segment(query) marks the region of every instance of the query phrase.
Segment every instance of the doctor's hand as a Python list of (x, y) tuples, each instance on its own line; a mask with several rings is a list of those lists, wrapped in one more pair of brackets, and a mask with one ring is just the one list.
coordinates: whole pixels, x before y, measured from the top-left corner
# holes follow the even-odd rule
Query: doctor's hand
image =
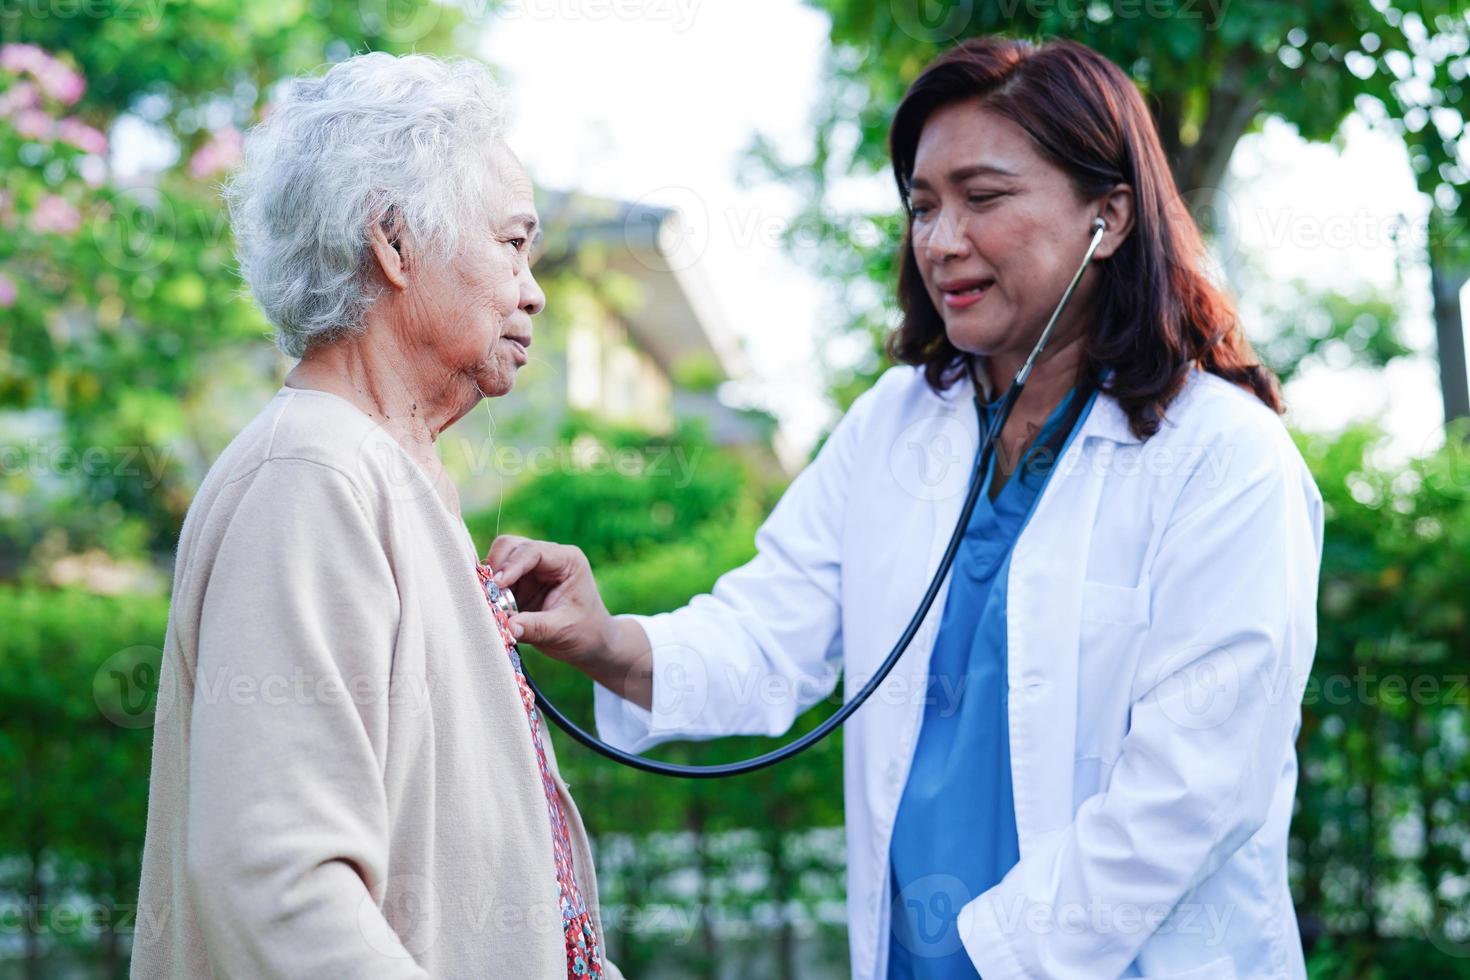
[(510, 617), (511, 630), (517, 639), (530, 643), (546, 654), (574, 666), (605, 687), (647, 709), (652, 701), (652, 651), (644, 631), (634, 621), (611, 617), (599, 593), (588, 560), (579, 548), (504, 534), (494, 540), (485, 560), (495, 572), (496, 584), (513, 590), (520, 611)]

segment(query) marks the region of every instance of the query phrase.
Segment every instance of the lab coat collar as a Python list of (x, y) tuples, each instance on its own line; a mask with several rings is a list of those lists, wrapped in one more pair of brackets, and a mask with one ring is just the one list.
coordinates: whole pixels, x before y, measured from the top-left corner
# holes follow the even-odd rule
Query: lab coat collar
[[(1099, 391), (1097, 398), (1078, 435), (1080, 439), (1096, 437), (1120, 444), (1135, 445), (1144, 442), (1130, 428), (1128, 415), (1116, 399), (1104, 391)], [(966, 370), (960, 373), (959, 380), (940, 397), (954, 406), (970, 404), (974, 396), (974, 386), (970, 371)], [(985, 398), (988, 402), (994, 398), (993, 390), (985, 371), (976, 371), (975, 376), (979, 378)], [(1111, 373), (1111, 369), (1106, 369), (1103, 376), (1105, 382)]]
[(1100, 391), (1080, 434), (1083, 438), (1096, 437), (1122, 444), (1140, 444), (1143, 440), (1136, 436), (1130, 428), (1128, 415), (1115, 398), (1105, 392)]

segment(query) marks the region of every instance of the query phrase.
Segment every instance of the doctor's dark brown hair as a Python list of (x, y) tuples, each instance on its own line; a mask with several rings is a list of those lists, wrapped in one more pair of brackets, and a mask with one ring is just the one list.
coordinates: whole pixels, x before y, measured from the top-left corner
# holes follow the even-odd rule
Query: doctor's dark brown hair
[[(963, 374), (965, 358), (946, 336), (943, 321), (925, 290), (911, 243), (910, 184), (919, 137), (929, 116), (943, 106), (979, 97), (988, 109), (1009, 119), (1030, 135), (1043, 156), (1067, 174), (1084, 199), (1095, 199), (1121, 182), (1134, 190), (1134, 227), (1113, 255), (1101, 261), (1094, 329), (1083, 339), (1088, 378), (1118, 400), (1138, 438), (1152, 436), (1193, 364), (1245, 388), (1278, 413), (1284, 410), (1275, 375), (1258, 362), (1239, 325), (1232, 302), (1205, 276), (1202, 238), (1174, 183), (1155, 126), (1137, 89), (1115, 64), (1089, 48), (1067, 40), (1037, 42), (988, 36), (963, 42), (936, 58), (910, 86), (894, 117), (889, 140), (893, 169), (908, 220), (899, 255), (898, 297), (904, 320), (886, 344), (896, 362), (923, 366), (930, 386), (945, 391)], [(1115, 372), (1106, 384), (1100, 380), (1105, 367)]]

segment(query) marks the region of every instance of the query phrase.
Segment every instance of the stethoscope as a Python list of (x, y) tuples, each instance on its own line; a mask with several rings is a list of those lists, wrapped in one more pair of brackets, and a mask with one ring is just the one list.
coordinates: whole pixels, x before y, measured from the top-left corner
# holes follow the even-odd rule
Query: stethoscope
[[(927, 615), (949, 571), (977, 503), (988, 467), (1008, 416), (1020, 396), (1037, 359), (1047, 345), (1050, 335), (1100, 242), (1107, 225), (1100, 216), (1094, 220), (1095, 229), (1083, 259), (1042, 332), (1039, 339), (986, 425), (984, 407), (976, 385), (975, 406), (985, 436), (959, 518), (937, 569), (911, 619), (882, 665), (862, 689), (815, 729), (785, 746), (741, 762), (699, 766), (654, 761), (617, 749), (580, 728), (550, 702), (527, 672), (526, 679), (542, 712), (579, 743), (623, 765), (650, 773), (689, 778), (718, 778), (749, 773), (786, 760), (811, 747), (844, 723), (877, 689), (909, 646)], [(491, 600), (509, 614), (519, 611), (511, 591), (492, 584)]]

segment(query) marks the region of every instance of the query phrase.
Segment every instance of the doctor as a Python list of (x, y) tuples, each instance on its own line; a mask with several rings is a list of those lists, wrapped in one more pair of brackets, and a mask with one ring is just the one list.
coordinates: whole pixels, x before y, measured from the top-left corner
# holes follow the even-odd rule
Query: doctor
[(858, 400), (757, 533), (758, 555), (681, 610), (651, 617), (609, 615), (576, 548), (506, 536), (494, 542), (488, 561), (523, 599), (513, 630), (594, 678), (599, 733), (636, 753), (669, 739), (782, 733), (842, 678), (848, 697), (872, 674), (918, 602), (960, 511), (984, 413), (994, 410), (1076, 269), (1099, 217), (1106, 233), (1007, 424), (946, 587), (899, 666), (848, 724), (844, 743), (851, 965), (854, 977), (1257, 979), (1306, 976), (1286, 872), (1301, 694), (1312, 661), (1323, 514), (1319, 492), (1281, 422), (1275, 378), (1256, 362), (1230, 304), (1204, 274), (1202, 243), (1174, 185), (1147, 109), (1116, 65), (1077, 43), (978, 38), (946, 52), (917, 77), (895, 114), (889, 141), (907, 224), (897, 291), (904, 319), (888, 343), (896, 366)]

